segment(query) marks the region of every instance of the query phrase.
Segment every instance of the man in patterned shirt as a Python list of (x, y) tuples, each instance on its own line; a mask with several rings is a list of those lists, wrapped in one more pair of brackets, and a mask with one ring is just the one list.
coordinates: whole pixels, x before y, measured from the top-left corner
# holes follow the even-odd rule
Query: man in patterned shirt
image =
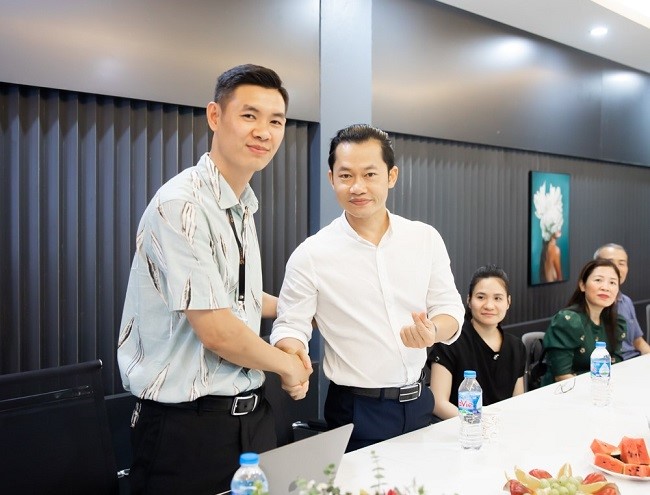
[(253, 216), (259, 205), (249, 183), (254, 173), (265, 168), (275, 154), (284, 136), (288, 95), (275, 71), (263, 67), (245, 64), (226, 71), (217, 81), (214, 100), (207, 105), (207, 120), (213, 135), (210, 152), (202, 156), (196, 165), (185, 170), (163, 185), (146, 208), (137, 230), (136, 249), (129, 280), (120, 331), (117, 356), (124, 387), (138, 397), (131, 424), (134, 459), (129, 476), (133, 494), (212, 494), (227, 490), (241, 451), (264, 451), (276, 447), (274, 423), (270, 407), (263, 394), (264, 370), (280, 374), (284, 388), (297, 400), (305, 395), (311, 367), (307, 352), (287, 353), (271, 346), (259, 337), (261, 317), (276, 317), (277, 299), (263, 292), (260, 255)]

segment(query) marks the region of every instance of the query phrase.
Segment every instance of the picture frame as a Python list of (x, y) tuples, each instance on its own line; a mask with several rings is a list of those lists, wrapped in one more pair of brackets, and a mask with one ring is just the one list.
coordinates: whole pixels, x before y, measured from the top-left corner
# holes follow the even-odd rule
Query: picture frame
[(529, 278), (529, 285), (538, 285), (568, 281), (570, 277), (570, 236), (569, 219), (570, 197), (570, 174), (535, 171), (530, 171), (529, 176)]

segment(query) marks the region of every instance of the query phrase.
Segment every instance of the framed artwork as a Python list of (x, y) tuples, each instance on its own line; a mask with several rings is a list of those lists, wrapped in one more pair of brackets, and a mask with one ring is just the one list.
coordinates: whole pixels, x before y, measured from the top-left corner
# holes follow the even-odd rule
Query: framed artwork
[(529, 200), (530, 215), (529, 226), (529, 285), (535, 285), (566, 281), (569, 277), (570, 230), (569, 224), (570, 186), (570, 174), (565, 174), (530, 171)]

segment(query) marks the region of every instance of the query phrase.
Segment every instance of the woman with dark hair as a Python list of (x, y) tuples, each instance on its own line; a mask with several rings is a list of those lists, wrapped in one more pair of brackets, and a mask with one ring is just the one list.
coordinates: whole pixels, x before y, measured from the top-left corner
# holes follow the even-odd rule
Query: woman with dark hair
[(626, 326), (624, 318), (618, 316), (615, 305), (619, 291), (620, 273), (615, 264), (606, 259), (596, 259), (588, 262), (582, 269), (579, 277), (578, 284), (565, 309), (558, 312), (552, 319), (543, 341), (548, 366), (548, 370), (542, 381), (543, 385), (566, 379), (590, 370), (590, 357), (597, 341), (605, 341), (613, 362), (620, 360), (621, 341), (625, 338)]
[(483, 405), (488, 405), (524, 392), (523, 378), (525, 367), (525, 348), (520, 339), (512, 335), (504, 333), (499, 324), (505, 317), (511, 302), (508, 277), (504, 270), (494, 265), (486, 265), (475, 271), (470, 283), (465, 318), (461, 333), (457, 340), (451, 345), (434, 345), (429, 354), (428, 361), (431, 371), (431, 389), (435, 397), (434, 415), (441, 419), (447, 419), (458, 415), (458, 388), (463, 378), (463, 370), (475, 370), (483, 391)]

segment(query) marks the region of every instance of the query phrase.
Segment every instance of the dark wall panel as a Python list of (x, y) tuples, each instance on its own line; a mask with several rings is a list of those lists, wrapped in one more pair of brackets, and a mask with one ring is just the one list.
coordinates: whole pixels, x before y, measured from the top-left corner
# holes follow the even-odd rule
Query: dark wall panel
[[(650, 76), (589, 54), (431, 0), (376, 0), (373, 4), (373, 123), (386, 130), (407, 134), (622, 163), (650, 166)], [(406, 25), (408, 29), (404, 36), (388, 36), (384, 33), (404, 33)]]
[[(210, 146), (204, 109), (14, 85), (0, 84), (0, 226), (2, 234), (0, 241), (1, 274), (0, 285), (0, 374), (74, 363), (99, 358), (103, 359), (107, 394), (121, 392), (115, 357), (116, 343), (130, 265), (135, 246), (135, 233), (142, 211), (160, 185), (182, 169), (192, 165)], [(288, 121), (285, 140), (272, 163), (252, 182), (263, 210), (256, 216), (263, 260), (265, 290), (278, 294), (289, 254), (307, 236), (308, 123)]]
[(199, 107), (204, 106), (213, 92), (217, 75), (230, 67), (245, 63), (254, 63), (274, 68), (281, 76), (291, 95), (289, 118), (311, 121), (319, 120), (319, 0), (193, 0), (186, 2), (171, 0), (113, 0), (109, 1), (67, 0), (58, 3), (45, 0), (0, 0), (0, 82), (46, 87)]
[[(400, 172), (397, 185), (389, 197), (389, 209), (408, 218), (429, 223), (438, 229), (447, 245), (457, 286), (465, 301), (470, 277), (477, 266), (495, 262), (506, 270), (511, 280), (512, 304), (506, 322), (512, 324), (547, 318), (564, 306), (576, 285), (579, 271), (598, 246), (608, 242), (620, 243), (628, 249), (630, 260), (630, 274), (622, 290), (636, 301), (650, 298), (650, 280), (645, 274), (650, 263), (650, 169), (513, 150), (394, 134), (393, 138)], [(533, 287), (528, 285), (528, 174), (534, 170), (571, 174), (570, 225), (570, 281)]]

